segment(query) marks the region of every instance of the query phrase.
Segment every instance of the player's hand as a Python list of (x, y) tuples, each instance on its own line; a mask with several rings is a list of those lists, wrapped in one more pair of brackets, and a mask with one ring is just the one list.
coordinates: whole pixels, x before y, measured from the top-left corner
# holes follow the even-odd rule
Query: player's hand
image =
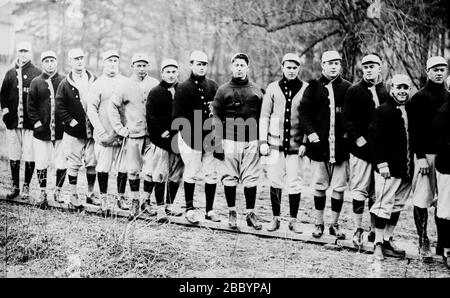
[(419, 174), (420, 172), (423, 175), (428, 175), (430, 171), (430, 168), (428, 163), (426, 159), (427, 158), (420, 158), (422, 159), (418, 159)]
[(164, 131), (161, 135), (162, 138), (168, 138), (170, 136), (170, 132), (166, 130), (167, 131)]
[(262, 156), (266, 156), (268, 155), (270, 150), (269, 145), (265, 142), (260, 145), (260, 153)]
[(389, 168), (390, 167), (386, 166), (379, 169), (380, 174), (383, 178), (388, 179), (391, 177)]
[(305, 156), (306, 151), (306, 147), (305, 145), (301, 145), (299, 148), (298, 152), (298, 156), (302, 158), (303, 157)]

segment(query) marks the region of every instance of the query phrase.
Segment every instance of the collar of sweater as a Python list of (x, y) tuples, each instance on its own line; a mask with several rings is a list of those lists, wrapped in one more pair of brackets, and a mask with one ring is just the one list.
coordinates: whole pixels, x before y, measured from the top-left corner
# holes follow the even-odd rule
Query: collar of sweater
[(168, 89), (172, 87), (176, 87), (177, 83), (178, 82), (173, 83), (169, 83), (163, 80), (161, 80), (160, 85), (162, 87), (166, 89)]
[[(73, 77), (73, 73), (71, 70), (67, 76), (67, 81), (74, 87), (78, 86), (77, 85), (74, 80)], [(95, 80), (94, 76), (91, 72), (86, 69), (85, 71), (87, 75), (88, 79), (88, 83), (90, 84)]]
[(322, 72), (322, 74), (319, 80), (319, 81), (326, 85), (330, 83), (334, 84), (337, 83), (341, 82), (342, 80), (341, 75), (339, 75), (333, 79), (329, 80), (331, 79), (327, 78)]
[(56, 71), (52, 74), (48, 74), (48, 73), (44, 71), (42, 72), (42, 76), (46, 81), (48, 78), (52, 78), (57, 77), (58, 73)]
[(380, 74), (374, 81), (368, 80), (367, 80), (364, 78), (361, 79), (362, 84), (366, 87), (370, 87), (378, 85), (382, 83), (382, 78)]
[(191, 71), (190, 78), (193, 81), (197, 81), (201, 82), (205, 81), (206, 77), (207, 76), (200, 76), (194, 75)]
[(288, 80), (283, 74), (283, 78), (280, 80), (280, 84), (289, 88), (289, 89), (296, 88), (301, 88), (302, 84), (301, 80), (297, 77), (295, 79), (291, 80)]
[(391, 93), (389, 100), (388, 101), (393, 105), (397, 107), (398, 106), (404, 105), (409, 102), (410, 98), (407, 98), (409, 99), (403, 102), (399, 102)]
[(28, 67), (32, 65), (31, 60), (30, 60), (27, 62), (23, 64), (20, 64), (18, 59), (16, 59), (15, 62), (15, 68), (23, 68), (23, 69)]
[(233, 76), (230, 82), (230, 85), (235, 86), (245, 86), (249, 84), (249, 80), (247, 76), (245, 79), (235, 78)]
[(437, 93), (441, 92), (445, 90), (445, 86), (444, 83), (437, 83), (430, 81), (432, 80), (427, 80), (427, 82), (424, 87), (424, 88), (432, 93)]

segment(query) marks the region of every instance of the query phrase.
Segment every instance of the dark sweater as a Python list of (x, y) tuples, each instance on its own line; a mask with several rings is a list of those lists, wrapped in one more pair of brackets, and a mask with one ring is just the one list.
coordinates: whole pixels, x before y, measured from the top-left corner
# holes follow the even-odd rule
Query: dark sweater
[[(308, 136), (315, 132), (319, 136), (320, 142), (316, 143), (307, 143), (307, 148), (306, 155), (311, 159), (317, 161), (329, 161), (330, 157), (329, 146), (330, 114), (330, 103), (328, 91), (325, 86), (329, 81), (323, 74), (320, 79), (310, 81), (309, 85), (306, 89), (299, 107), (299, 123), (305, 134)], [(351, 83), (339, 76), (334, 80), (332, 84), (335, 100), (335, 159), (337, 164), (349, 158), (347, 141), (344, 137), (345, 133), (343, 119), (343, 114), (345, 95)]]
[[(49, 77), (47, 73), (43, 73), (34, 79), (31, 84), (28, 96), (28, 115), (32, 125), (34, 126), (38, 121), (42, 125), (34, 129), (34, 133), (33, 134), (35, 138), (45, 141), (51, 141), (51, 132), (50, 123), (53, 116), (55, 121), (54, 124), (55, 140), (62, 140), (63, 130), (61, 120), (56, 115), (56, 101), (54, 97), (54, 105), (52, 110), (50, 90), (50, 86), (46, 81)], [(56, 72), (51, 79), (54, 95), (56, 98), (56, 92), (60, 83), (65, 77), (57, 73)]]
[(445, 88), (444, 84), (438, 84), (428, 81), (425, 86), (416, 93), (408, 104), (410, 113), (411, 121), (410, 126), (413, 151), (417, 156), (419, 158), (424, 158), (426, 154), (436, 154), (435, 134), (433, 128), (433, 120), (438, 110), (449, 97), (450, 93)]
[[(371, 123), (369, 129), (369, 134), (371, 141), (371, 147), (374, 158), (375, 170), (379, 172), (378, 165), (387, 163), (391, 176), (398, 178), (405, 178), (412, 179), (413, 171), (414, 170), (413, 155), (411, 150), (407, 151), (407, 133), (405, 129), (405, 124), (400, 109), (398, 108), (399, 104), (391, 97), (376, 109)], [(408, 107), (406, 111), (409, 116)], [(409, 154), (409, 164), (407, 161)], [(409, 144), (411, 146), (411, 139)], [(408, 123), (410, 118), (408, 117)]]
[(434, 128), (436, 139), (436, 154), (437, 152), (435, 163), (436, 168), (440, 173), (450, 175), (450, 99), (447, 99), (445, 103), (441, 107), (436, 114), (434, 121)]
[[(70, 72), (61, 82), (57, 90), (56, 99), (56, 113), (58, 118), (62, 121), (64, 132), (76, 138), (85, 139), (92, 137), (93, 127), (87, 119), (86, 112), (80, 99), (80, 95), (78, 90), (75, 86), (73, 81), (72, 72)], [(88, 71), (87, 72), (89, 83), (91, 83), (96, 79), (94, 75)], [(78, 122), (74, 127), (70, 127), (70, 123), (74, 119)]]
[(18, 72), (19, 67), (16, 61), (15, 67), (7, 71), (2, 84), (0, 92), (0, 102), (2, 110), (6, 108), (10, 111), (5, 115), (3, 115), (3, 119), (8, 129), (14, 129), (18, 127), (19, 121), (18, 112), (19, 108), (23, 109), (23, 128), (28, 129), (33, 129), (33, 126), (30, 121), (28, 116), (27, 105), (28, 91), (32, 80), (41, 74), (41, 70), (35, 66), (30, 61), (22, 66), (22, 106), (19, 107), (19, 94), (18, 85), (19, 87)]
[[(211, 131), (211, 129), (203, 129), (204, 121), (210, 117), (210, 105), (214, 98), (218, 87), (217, 83), (204, 77), (197, 77), (192, 74), (186, 81), (179, 84), (174, 99), (172, 113), (172, 119), (182, 118), (186, 119), (190, 124), (190, 129), (183, 127), (181, 131), (181, 135), (184, 141), (187, 145), (196, 150), (201, 151), (203, 150), (203, 140)], [(194, 118), (194, 115), (199, 115)]]
[[(164, 150), (171, 151), (171, 140), (175, 133), (174, 131), (171, 131), (172, 115), (172, 109), (173, 101), (172, 94), (169, 90), (172, 86), (172, 85), (162, 80), (159, 85), (153, 88), (149, 93), (146, 105), (146, 110), (147, 130), (149, 134), (151, 142)], [(161, 135), (166, 131), (170, 131), (170, 137), (166, 138), (162, 138)], [(176, 89), (178, 84), (176, 83), (173, 87)]]
[[(218, 141), (222, 138), (237, 141), (251, 141), (258, 140), (258, 123), (260, 114), (263, 95), (263, 90), (256, 84), (247, 79), (243, 80), (234, 79), (220, 86), (212, 104), (213, 113), (214, 117), (222, 123), (223, 135), (221, 136), (216, 133), (216, 140)], [(229, 121), (227, 126), (227, 120)]]
[[(349, 143), (349, 149), (352, 154), (360, 159), (370, 162), (372, 161), (368, 133), (368, 129), (375, 110), (375, 104), (372, 93), (372, 92), (368, 89), (374, 85), (364, 80), (362, 80), (352, 86), (347, 90), (344, 106), (344, 121)], [(375, 84), (375, 89), (380, 105), (387, 101), (389, 94), (383, 83)], [(368, 143), (360, 147), (355, 142), (362, 136)]]

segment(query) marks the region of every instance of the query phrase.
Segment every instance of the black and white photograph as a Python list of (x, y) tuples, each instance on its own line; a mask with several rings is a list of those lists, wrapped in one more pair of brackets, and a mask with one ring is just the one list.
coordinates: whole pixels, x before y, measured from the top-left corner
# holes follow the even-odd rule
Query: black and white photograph
[[(0, 0), (0, 278), (64, 278), (157, 278), (169, 293), (190, 296), (236, 295), (267, 296), (281, 291), (281, 280), (294, 292), (297, 279), (373, 279), (450, 279), (450, 5), (444, 0), (49, 0)], [(151, 287), (158, 287), (157, 280), (152, 280)]]

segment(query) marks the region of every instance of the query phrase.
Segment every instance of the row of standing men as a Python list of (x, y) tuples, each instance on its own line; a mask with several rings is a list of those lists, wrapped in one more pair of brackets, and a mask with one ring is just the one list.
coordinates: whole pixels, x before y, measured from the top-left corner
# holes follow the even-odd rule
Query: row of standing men
[[(341, 77), (341, 57), (337, 51), (323, 52), (321, 61), (322, 74), (319, 79), (306, 82), (299, 79), (300, 57), (288, 52), (281, 61), (282, 78), (270, 84), (265, 91), (248, 79), (249, 57), (243, 53), (236, 53), (231, 60), (232, 79), (221, 86), (206, 77), (208, 58), (204, 52), (194, 50), (189, 59), (191, 74), (185, 82), (178, 83), (178, 62), (172, 59), (162, 61), (160, 82), (148, 75), (149, 57), (143, 53), (132, 56), (132, 77), (126, 78), (118, 72), (120, 57), (117, 51), (106, 51), (103, 55), (103, 74), (97, 78), (85, 68), (82, 49), (69, 50), (70, 73), (65, 77), (57, 73), (57, 56), (52, 50), (41, 54), (42, 72), (31, 63), (31, 44), (24, 42), (17, 45), (18, 56), (14, 68), (6, 73), (0, 94), (3, 117), (6, 126), (13, 187), (8, 199), (20, 195), (19, 184), (20, 160), (25, 159), (25, 180), (22, 195), (27, 196), (35, 165), (41, 190), (37, 203), (46, 204), (47, 170), (53, 159), (56, 170), (55, 201), (63, 202), (60, 191), (67, 173), (70, 189), (70, 205), (76, 209), (82, 206), (77, 191), (78, 170), (86, 166), (88, 190), (87, 203), (101, 206), (105, 210), (115, 205), (123, 209), (131, 209), (134, 216), (141, 210), (164, 221), (167, 215), (182, 216), (172, 205), (180, 183), (183, 179), (186, 204), (186, 219), (193, 224), (199, 222), (194, 206), (195, 182), (205, 181), (206, 220), (221, 221), (213, 209), (217, 180), (221, 179), (229, 211), (228, 225), (237, 228), (236, 187), (242, 181), (246, 203), (246, 221), (249, 226), (262, 229), (254, 210), (262, 162), (267, 168), (273, 219), (267, 228), (271, 232), (280, 228), (280, 212), (282, 189), (288, 192), (290, 214), (289, 229), (296, 233), (302, 233), (297, 217), (301, 196), (306, 188), (304, 177), (306, 162), (310, 167), (316, 217), (313, 237), (321, 237), (324, 231), (324, 213), (327, 189), (331, 191), (332, 222), (328, 231), (339, 239), (346, 239), (338, 224), (343, 202), (343, 194), (349, 180), (355, 224), (353, 244), (360, 246), (363, 242), (362, 216), (366, 199), (370, 207), (371, 225), (368, 240), (375, 243), (375, 256), (381, 260), (386, 255), (402, 256), (405, 252), (394, 244), (392, 235), (406, 201), (413, 190), (414, 214), (421, 254), (425, 257), (431, 256), (430, 243), (427, 234), (428, 208), (437, 205), (435, 216), (438, 234), (437, 253), (442, 254), (448, 267), (450, 224), (450, 176), (448, 123), (449, 95), (444, 83), (448, 63), (441, 57), (432, 57), (427, 62), (426, 70), (428, 78), (426, 85), (410, 99), (412, 81), (405, 75), (393, 76), (389, 92), (381, 79), (382, 60), (375, 54), (366, 55), (361, 62), (363, 78), (353, 85)], [(112, 169), (117, 171), (117, 196), (108, 196), (108, 177)], [(132, 194), (131, 207), (124, 193), (127, 180)], [(150, 197), (154, 189), (157, 209), (151, 208)], [(100, 192), (100, 201), (94, 193), (94, 185), (97, 178)], [(140, 197), (140, 177), (143, 181), (145, 199)]]

